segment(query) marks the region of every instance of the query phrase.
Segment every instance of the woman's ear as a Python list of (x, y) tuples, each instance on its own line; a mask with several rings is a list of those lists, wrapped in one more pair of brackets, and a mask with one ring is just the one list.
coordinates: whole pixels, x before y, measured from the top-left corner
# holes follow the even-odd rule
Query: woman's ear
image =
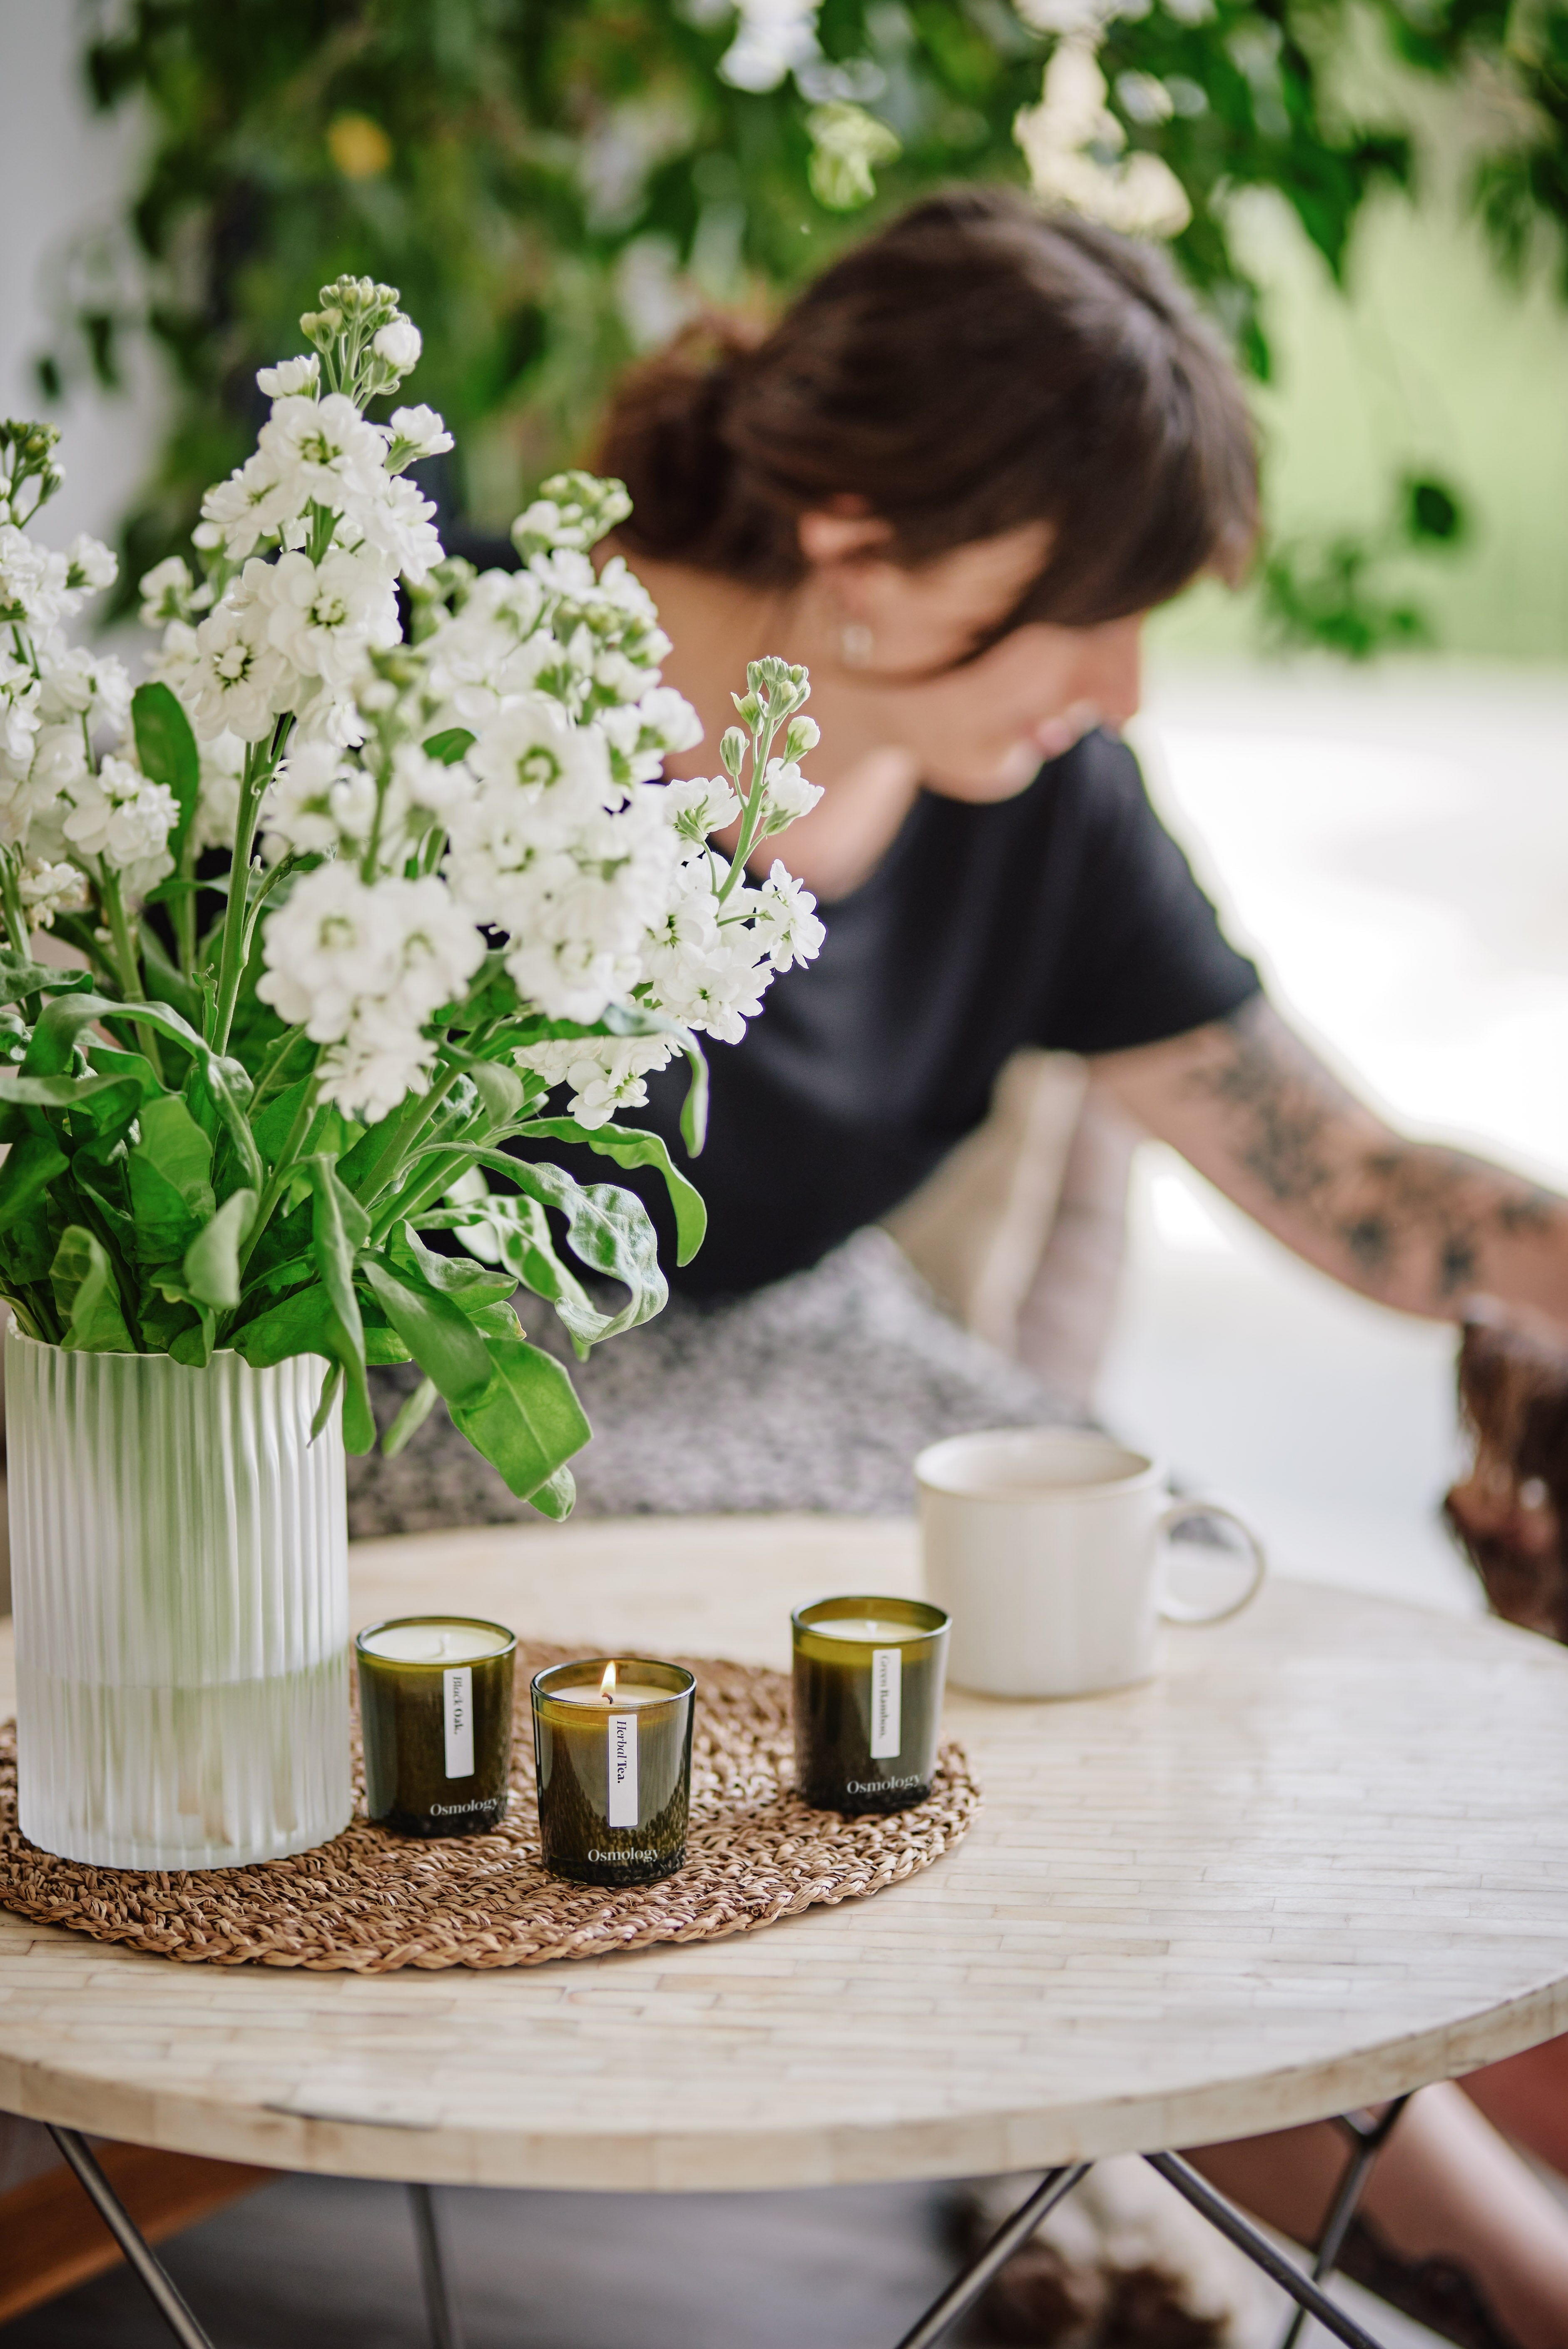
[(826, 507), (809, 510), (799, 516), (798, 528), (799, 548), (809, 564), (818, 568), (829, 568), (871, 555), (885, 547), (892, 536), (891, 525), (870, 512), (863, 499), (845, 495), (835, 499)]

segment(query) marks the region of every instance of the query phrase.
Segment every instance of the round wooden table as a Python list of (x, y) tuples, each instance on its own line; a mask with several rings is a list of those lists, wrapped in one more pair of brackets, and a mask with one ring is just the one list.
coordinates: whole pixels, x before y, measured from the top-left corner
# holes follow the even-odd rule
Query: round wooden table
[[(342, 1975), (180, 1966), (0, 1915), (0, 2107), (118, 2138), (294, 2169), (481, 2184), (670, 2190), (979, 2175), (1230, 2137), (1346, 2110), (1512, 2053), (1568, 2027), (1568, 1655), (1538, 1637), (1277, 1580), (1249, 1612), (1217, 1629), (1171, 1632), (1162, 1676), (1141, 1689), (1055, 1705), (948, 1701), (985, 1793), (982, 1816), (957, 1852), (892, 1891), (728, 1940), (519, 1971)], [(737, 1518), (487, 1529), (356, 1547), (356, 1619), (435, 1605), (496, 1617), (540, 1638), (787, 1662), (790, 1606), (830, 1590), (918, 1588), (913, 1528), (892, 1520)]]

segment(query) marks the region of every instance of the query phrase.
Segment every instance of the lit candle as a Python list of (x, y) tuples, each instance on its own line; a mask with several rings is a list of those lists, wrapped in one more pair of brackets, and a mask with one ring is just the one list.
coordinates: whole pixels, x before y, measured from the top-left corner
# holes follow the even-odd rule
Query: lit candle
[(531, 1688), (542, 1857), (551, 1872), (573, 1880), (611, 1887), (652, 1881), (674, 1872), (684, 1861), (688, 1816), (694, 1676), (680, 1666), (651, 1661), (596, 1659), (553, 1666), (535, 1675)]
[(503, 1626), (484, 1620), (424, 1617), (385, 1621), (359, 1632), (356, 1643), (369, 1819), (397, 1833), (423, 1837), (474, 1835), (496, 1826), (507, 1810), (511, 1740), (514, 1635)]
[(925, 1798), (934, 1772), (945, 1669), (949, 1618), (943, 1609), (905, 1599), (851, 1597), (818, 1601), (792, 1615), (797, 1793), (811, 1806), (850, 1814), (902, 1810)]

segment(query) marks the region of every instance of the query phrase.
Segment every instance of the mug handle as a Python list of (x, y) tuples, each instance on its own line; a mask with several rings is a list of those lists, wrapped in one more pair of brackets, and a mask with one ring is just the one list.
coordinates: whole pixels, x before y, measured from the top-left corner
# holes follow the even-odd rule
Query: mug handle
[(1222, 1518), (1239, 1533), (1251, 1557), (1252, 1574), (1248, 1585), (1239, 1597), (1217, 1609), (1204, 1609), (1161, 1594), (1158, 1610), (1164, 1620), (1191, 1626), (1218, 1623), (1240, 1613), (1253, 1599), (1262, 1586), (1268, 1566), (1263, 1542), (1235, 1512), (1219, 1502), (1189, 1496), (1174, 1503), (1162, 1513), (1156, 1531), (1161, 1538), (1180, 1525), (1194, 1517)]

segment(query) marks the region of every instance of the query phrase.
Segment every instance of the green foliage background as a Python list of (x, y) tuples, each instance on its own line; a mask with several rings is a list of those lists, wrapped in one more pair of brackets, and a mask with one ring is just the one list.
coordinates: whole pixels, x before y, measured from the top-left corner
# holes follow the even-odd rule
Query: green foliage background
[[(477, 523), (502, 525), (542, 473), (583, 452), (613, 374), (688, 298), (766, 305), (798, 284), (869, 222), (955, 177), (1024, 177), (1012, 122), (1036, 101), (1067, 0), (822, 0), (819, 57), (766, 91), (733, 88), (720, 73), (737, 23), (723, 0), (131, 0), (87, 12), (86, 67), (98, 105), (145, 97), (157, 135), (129, 216), (150, 298), (83, 306), (78, 346), (45, 362), (46, 386), (88, 365), (112, 382), (125, 336), (147, 326), (172, 358), (181, 395), (156, 480), (128, 527), (129, 580), (183, 538), (201, 489), (245, 453), (254, 367), (296, 344), (294, 320), (325, 278), (348, 269), (397, 284), (427, 337), (417, 392), (446, 414), (465, 456), (458, 499)], [(1416, 160), (1392, 75), (1346, 72), (1346, 60), (1372, 49), (1436, 85), (1488, 82), (1500, 95), (1497, 137), (1475, 160), (1467, 191), (1501, 270), (1523, 268), (1548, 237), (1561, 283), (1568, 209), (1568, 5), (1538, 0), (1137, 0), (1105, 26), (1100, 58), (1130, 148), (1153, 148), (1178, 173), (1193, 208), (1174, 255), (1259, 379), (1273, 365), (1265, 316), (1235, 223), (1238, 196), (1276, 191), (1342, 285), (1357, 219), (1378, 191), (1412, 186)], [(1380, 586), (1380, 568), (1413, 546), (1454, 544), (1466, 519), (1451, 486), (1418, 481), (1389, 483), (1387, 517), (1359, 540), (1275, 546), (1262, 577), (1274, 633), (1359, 652), (1421, 633), (1417, 604)], [(900, 141), (864, 210), (835, 210), (813, 183), (815, 109), (858, 101)], [(1150, 119), (1147, 77), (1168, 93)]]

